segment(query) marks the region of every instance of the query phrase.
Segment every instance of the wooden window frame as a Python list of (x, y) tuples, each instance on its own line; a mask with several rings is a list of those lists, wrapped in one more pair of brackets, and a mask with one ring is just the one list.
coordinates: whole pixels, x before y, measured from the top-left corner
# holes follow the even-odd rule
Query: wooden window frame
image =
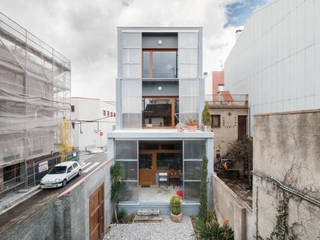
[(165, 129), (171, 129), (175, 128), (176, 124), (175, 121), (175, 104), (176, 100), (180, 97), (176, 96), (144, 96), (142, 97), (143, 99), (148, 98), (160, 98), (171, 99), (171, 126), (155, 126), (149, 127), (142, 125), (142, 128), (147, 129), (160, 129), (158, 128)]
[[(219, 114), (213, 114), (215, 115), (211, 115), (211, 127), (214, 128), (221, 128), (221, 115)], [(217, 127), (213, 126), (213, 118), (215, 117), (219, 117), (219, 121), (217, 122), (219, 122), (219, 126)]]
[[(178, 50), (177, 48), (145, 48), (143, 49), (142, 50), (142, 65), (141, 63), (142, 69), (141, 68), (142, 74), (142, 78), (149, 78), (153, 79), (153, 52), (171, 52), (169, 51), (176, 52), (177, 54)], [(149, 65), (150, 71), (150, 75), (149, 77), (145, 77), (144, 74), (144, 52), (149, 52), (150, 54), (150, 61)]]

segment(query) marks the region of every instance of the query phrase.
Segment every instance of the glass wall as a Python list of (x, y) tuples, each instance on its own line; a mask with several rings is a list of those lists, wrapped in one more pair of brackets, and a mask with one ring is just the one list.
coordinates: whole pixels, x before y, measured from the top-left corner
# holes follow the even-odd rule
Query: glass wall
[(202, 158), (205, 153), (206, 145), (206, 140), (184, 140), (184, 147), (183, 145), (184, 152), (183, 156), (184, 188), (184, 200), (189, 201), (199, 201), (200, 191), (201, 174), (202, 164)]
[(137, 201), (138, 199), (137, 189), (138, 175), (138, 159), (137, 155), (138, 151), (138, 144), (137, 140), (115, 140), (115, 161), (120, 164), (123, 168), (124, 172), (124, 178), (123, 180), (125, 187), (124, 191), (120, 199), (122, 201)]

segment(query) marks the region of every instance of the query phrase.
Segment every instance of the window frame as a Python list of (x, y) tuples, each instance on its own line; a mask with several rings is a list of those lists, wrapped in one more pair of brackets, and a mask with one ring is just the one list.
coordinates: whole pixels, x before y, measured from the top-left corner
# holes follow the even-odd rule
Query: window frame
[[(221, 128), (221, 115), (219, 114), (214, 114), (212, 115), (211, 116), (211, 127), (214, 128)], [(218, 117), (218, 124), (219, 122), (218, 126), (214, 126), (213, 123), (213, 121), (214, 117)]]
[[(176, 79), (178, 76), (178, 49), (176, 48), (143, 48), (142, 51), (142, 58), (141, 65), (142, 69), (141, 70), (142, 74), (142, 78), (149, 79), (154, 79), (153, 74), (153, 52), (176, 52)], [(150, 56), (149, 54), (150, 61), (149, 65), (150, 71), (150, 76), (144, 76), (144, 52), (149, 52)]]
[[(143, 120), (145, 120), (142, 118), (142, 128), (148, 129), (152, 128), (156, 129), (163, 128), (168, 128), (170, 129), (175, 128), (176, 124), (175, 115), (175, 104), (178, 99), (179, 101), (179, 97), (177, 96), (142, 96), (142, 101), (146, 98), (156, 98), (171, 99), (171, 126), (157, 126), (147, 127), (147, 126), (143, 124)], [(144, 111), (144, 109), (141, 110)]]

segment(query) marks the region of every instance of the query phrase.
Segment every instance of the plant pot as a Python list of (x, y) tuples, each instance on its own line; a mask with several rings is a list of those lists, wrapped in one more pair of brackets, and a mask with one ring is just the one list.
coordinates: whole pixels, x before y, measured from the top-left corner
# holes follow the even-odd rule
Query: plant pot
[(170, 217), (173, 222), (181, 222), (183, 216), (182, 212), (178, 215), (174, 215), (171, 211), (170, 213)]
[(184, 131), (184, 127), (183, 124), (180, 123), (176, 125), (176, 130), (177, 128), (178, 132), (183, 132)]
[(197, 130), (198, 124), (196, 123), (188, 123), (187, 126), (188, 126), (188, 130), (191, 132), (195, 132)]

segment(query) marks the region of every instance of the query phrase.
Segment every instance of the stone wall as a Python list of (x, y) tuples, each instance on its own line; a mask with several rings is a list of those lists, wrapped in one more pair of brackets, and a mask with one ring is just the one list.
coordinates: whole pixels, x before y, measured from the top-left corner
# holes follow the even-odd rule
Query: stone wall
[(226, 219), (234, 231), (234, 240), (248, 240), (253, 238), (255, 232), (254, 217), (251, 207), (245, 202), (238, 197), (215, 173), (213, 177), (214, 187), (214, 192), (213, 196), (215, 209), (219, 223), (223, 224), (224, 219), (225, 221)]
[[(255, 116), (253, 167), (255, 173), (260, 173), (260, 177), (254, 174), (253, 183), (253, 203), (256, 220), (257, 232), (263, 237), (269, 236), (275, 226), (277, 213), (276, 209), (282, 194), (282, 190), (261, 175), (269, 176), (274, 178), (289, 186), (317, 199), (320, 199), (320, 111), (309, 112), (303, 111), (266, 115), (259, 115)], [(320, 208), (298, 197), (292, 197), (289, 201), (289, 225), (297, 235), (297, 239), (317, 239), (320, 235)]]

